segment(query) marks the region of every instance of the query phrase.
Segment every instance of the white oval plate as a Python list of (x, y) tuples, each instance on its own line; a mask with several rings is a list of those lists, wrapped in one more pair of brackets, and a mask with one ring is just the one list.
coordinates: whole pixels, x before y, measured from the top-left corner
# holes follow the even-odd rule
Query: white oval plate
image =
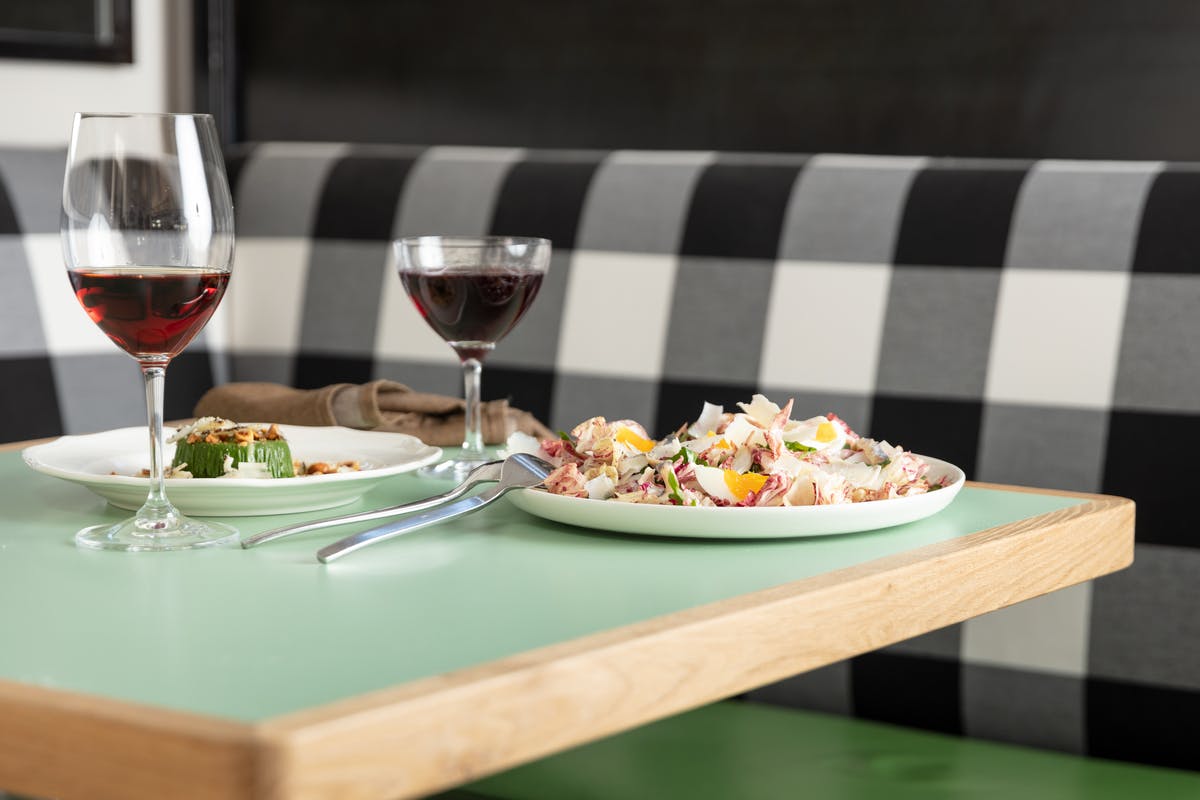
[(948, 476), (951, 482), (939, 490), (910, 497), (850, 504), (756, 508), (684, 507), (592, 500), (551, 494), (543, 490), (527, 489), (510, 494), (513, 504), (530, 514), (561, 523), (625, 533), (680, 537), (740, 539), (806, 537), (866, 531), (895, 526), (930, 516), (947, 507), (963, 486), (965, 479), (963, 471), (950, 463), (922, 456), (932, 466), (928, 474), (933, 480)]
[[(443, 451), (407, 434), (364, 431), (339, 427), (312, 427), (279, 425), (295, 459), (308, 462), (358, 460), (363, 467), (361, 471), (280, 479), (167, 479), (167, 497), (185, 514), (200, 516), (254, 516), (320, 510), (353, 502), (382, 480), (440, 460)], [(26, 448), (22, 453), (25, 463), (36, 471), (84, 486), (117, 507), (136, 511), (146, 499), (148, 479), (134, 476), (149, 465), (147, 428), (131, 427), (87, 435), (65, 436), (48, 443)], [(175, 448), (168, 443), (168, 464)]]

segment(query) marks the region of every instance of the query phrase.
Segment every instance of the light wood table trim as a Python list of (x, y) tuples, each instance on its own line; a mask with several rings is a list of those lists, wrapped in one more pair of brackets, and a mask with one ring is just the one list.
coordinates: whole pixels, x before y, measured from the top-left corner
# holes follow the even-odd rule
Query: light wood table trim
[(60, 437), (49, 437), (46, 438), (16, 442), (12, 442), (0, 444), (0, 452), (18, 451), (30, 446), (50, 442)]
[[(57, 436), (53, 436), (43, 438), (3, 443), (0, 443), (0, 452), (18, 451), (30, 446), (47, 443), (55, 440), (61, 437)], [(165, 425), (172, 428), (177, 427), (190, 421), (188, 418), (183, 420), (176, 420), (166, 421)]]
[(260, 748), (251, 725), (8, 681), (0, 681), (0, 782), (0, 788), (37, 797), (110, 799), (125, 798), (176, 798), (186, 800), (209, 798), (246, 798), (267, 796), (256, 788)]
[(1122, 498), (974, 483), (979, 488), (1036, 492), (1081, 498), (1078, 505), (817, 576), (262, 722), (247, 724), (0, 681), (0, 715), (21, 715), (19, 741), (0, 741), (0, 772), (9, 789), (64, 798), (215, 798), (283, 800), (360, 800), (420, 796), (477, 778), (1126, 567), (1133, 561), (1134, 503)]

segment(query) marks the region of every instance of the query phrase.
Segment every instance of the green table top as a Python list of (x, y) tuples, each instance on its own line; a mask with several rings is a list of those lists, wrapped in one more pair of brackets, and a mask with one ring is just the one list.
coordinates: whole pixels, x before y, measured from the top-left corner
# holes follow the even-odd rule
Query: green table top
[[(245, 721), (257, 721), (785, 583), (1077, 504), (1078, 498), (967, 487), (947, 510), (926, 520), (878, 532), (794, 540), (718, 541), (625, 536), (562, 526), (526, 515), (504, 500), (479, 513), (384, 544), (326, 566), (314, 560), (317, 548), (357, 528), (313, 532), (256, 548), (145, 554), (81, 551), (71, 541), (77, 528), (127, 516), (84, 488), (30, 471), (15, 451), (0, 456), (0, 678)], [(246, 535), (290, 522), (402, 502), (446, 490), (448, 484), (405, 474), (383, 483), (355, 504), (327, 512), (228, 519)]]

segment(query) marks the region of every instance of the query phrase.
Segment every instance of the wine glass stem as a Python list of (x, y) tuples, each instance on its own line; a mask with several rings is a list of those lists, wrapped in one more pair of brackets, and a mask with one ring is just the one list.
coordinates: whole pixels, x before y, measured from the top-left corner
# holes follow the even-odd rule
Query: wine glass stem
[(165, 374), (165, 365), (143, 363), (141, 367), (145, 386), (148, 425), (150, 437), (150, 486), (147, 500), (136, 516), (147, 521), (172, 516), (175, 512), (166, 496), (164, 478), (165, 474), (164, 461), (165, 448), (163, 415)]
[(480, 389), (482, 364), (478, 359), (468, 358), (462, 360), (465, 403), (465, 433), (462, 448), (462, 457), (468, 459), (477, 459), (482, 460), (484, 456)]

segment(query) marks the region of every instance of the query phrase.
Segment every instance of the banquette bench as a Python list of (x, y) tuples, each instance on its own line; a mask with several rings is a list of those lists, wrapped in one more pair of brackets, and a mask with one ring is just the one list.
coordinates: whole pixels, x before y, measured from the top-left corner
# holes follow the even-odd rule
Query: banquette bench
[[(637, 419), (659, 434), (694, 416), (704, 400), (730, 405), (758, 390), (809, 415), (833, 410), (858, 430), (961, 465), (971, 479), (1131, 496), (1138, 502), (1136, 563), (1128, 570), (840, 663), (603, 744), (603, 748), (465, 791), (481, 796), (540, 796), (530, 786), (556, 786), (560, 796), (605, 796), (600, 782), (589, 793), (538, 782), (568, 774), (664, 776), (671, 757), (714, 765), (752, 747), (820, 740), (827, 730), (874, 753), (908, 753), (896, 773), (929, 796), (974, 796), (926, 779), (932, 751), (959, 770), (974, 757), (1014, 776), (1082, 776), (1061, 791), (1199, 791), (1200, 705), (1200, 543), (1190, 502), (1200, 428), (1200, 170), (1195, 165), (1141, 162), (999, 161), (830, 155), (580, 151), (260, 143), (227, 152), (239, 223), (236, 267), (226, 299), (204, 335), (167, 372), (167, 417), (186, 417), (200, 392), (226, 380), (270, 380), (302, 387), (389, 377), (429, 391), (458, 394), (460, 377), (450, 351), (411, 310), (391, 266), (390, 238), (428, 232), (529, 234), (554, 240), (554, 261), (535, 305), (486, 364), (484, 397), (507, 396), (557, 429), (596, 414)], [(58, 256), (58, 196), (63, 164), (61, 151), (2, 150), (0, 159), (0, 376), (0, 441), (142, 423), (141, 391), (131, 362), (103, 339), (73, 304)], [(751, 787), (726, 786), (711, 796), (758, 796)], [(1186, 772), (1119, 767), (1115, 760)]]

